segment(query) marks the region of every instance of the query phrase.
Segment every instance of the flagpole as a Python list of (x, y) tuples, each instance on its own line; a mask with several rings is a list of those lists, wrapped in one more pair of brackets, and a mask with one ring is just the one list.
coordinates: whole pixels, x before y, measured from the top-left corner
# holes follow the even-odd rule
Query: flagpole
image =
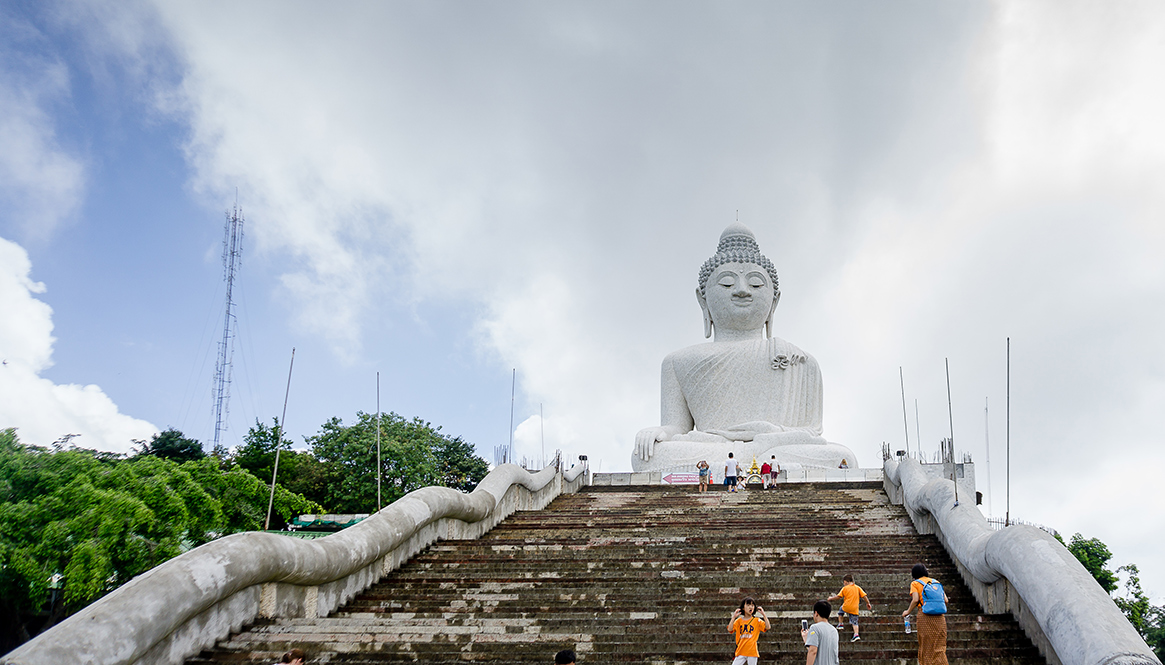
[(282, 440), (282, 434), (285, 428), (284, 425), (285, 420), (295, 353), (295, 348), (293, 347), (292, 351), (282, 416), (276, 428), (276, 435), (275, 439), (276, 453), (269, 498), (269, 504), (264, 526), (264, 531), (269, 529), (276, 483)]
[(948, 412), (950, 424), (950, 432), (949, 447), (952, 464), (952, 480), (955, 486), (954, 491), (955, 498), (954, 505), (956, 508), (959, 504), (958, 497), (958, 488), (956, 467), (953, 430), (953, 412), (950, 388), (949, 371), (949, 358), (945, 359), (948, 400)]
[(379, 370), (376, 373), (376, 406), (377, 410), (376, 427), (377, 461), (376, 471), (377, 479), (377, 511), (380, 512), (382, 505), (382, 476), (383, 474), (381, 452), (381, 421), (380, 400), (379, 377)]

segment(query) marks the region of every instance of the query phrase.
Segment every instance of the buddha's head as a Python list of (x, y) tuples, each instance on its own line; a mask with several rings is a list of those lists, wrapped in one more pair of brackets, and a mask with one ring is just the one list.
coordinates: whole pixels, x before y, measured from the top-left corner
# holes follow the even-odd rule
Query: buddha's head
[(704, 316), (705, 337), (711, 337), (714, 328), (745, 333), (766, 328), (766, 336), (772, 337), (772, 316), (780, 297), (777, 275), (775, 268), (769, 259), (762, 255), (751, 231), (738, 223), (730, 226), (722, 233), (716, 253), (704, 263), (700, 271), (696, 294)]

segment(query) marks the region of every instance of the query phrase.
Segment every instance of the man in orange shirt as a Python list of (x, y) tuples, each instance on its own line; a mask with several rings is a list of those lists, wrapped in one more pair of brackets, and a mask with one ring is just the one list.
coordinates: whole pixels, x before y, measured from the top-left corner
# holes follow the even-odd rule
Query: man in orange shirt
[(737, 645), (733, 665), (756, 665), (759, 655), (757, 644), (760, 633), (767, 631), (772, 626), (762, 607), (757, 607), (753, 598), (747, 597), (742, 602), (740, 608), (735, 610), (726, 629), (734, 634)]
[(861, 587), (855, 584), (852, 574), (846, 574), (843, 578), (843, 587), (838, 594), (826, 599), (830, 601), (840, 599), (844, 600), (838, 613), (838, 628), (841, 629), (847, 616), (850, 624), (853, 629), (853, 636), (851, 642), (860, 641), (858, 616), (860, 607), (860, 599), (865, 598), (868, 610), (872, 610), (872, 605), (867, 595)]

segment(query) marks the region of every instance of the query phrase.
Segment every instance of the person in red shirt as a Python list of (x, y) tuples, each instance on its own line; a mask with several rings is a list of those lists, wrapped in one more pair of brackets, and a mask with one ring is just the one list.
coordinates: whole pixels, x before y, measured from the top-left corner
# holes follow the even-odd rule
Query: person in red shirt
[(733, 665), (756, 665), (759, 655), (757, 644), (760, 634), (771, 628), (771, 624), (763, 608), (757, 607), (753, 598), (747, 596), (741, 603), (740, 607), (734, 611), (727, 628), (728, 632), (734, 633), (737, 645)]

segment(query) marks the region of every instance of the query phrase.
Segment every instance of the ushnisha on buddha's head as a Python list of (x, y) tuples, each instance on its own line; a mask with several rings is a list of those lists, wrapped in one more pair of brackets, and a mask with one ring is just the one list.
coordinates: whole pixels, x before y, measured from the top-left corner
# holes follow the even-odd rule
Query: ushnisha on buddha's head
[(780, 297), (779, 285), (776, 270), (771, 261), (762, 254), (752, 232), (738, 223), (729, 226), (721, 235), (716, 253), (704, 263), (700, 271), (696, 296), (703, 312), (705, 338), (716, 332), (716, 341), (729, 341), (759, 337), (764, 329), (766, 337), (772, 337), (772, 317)]

